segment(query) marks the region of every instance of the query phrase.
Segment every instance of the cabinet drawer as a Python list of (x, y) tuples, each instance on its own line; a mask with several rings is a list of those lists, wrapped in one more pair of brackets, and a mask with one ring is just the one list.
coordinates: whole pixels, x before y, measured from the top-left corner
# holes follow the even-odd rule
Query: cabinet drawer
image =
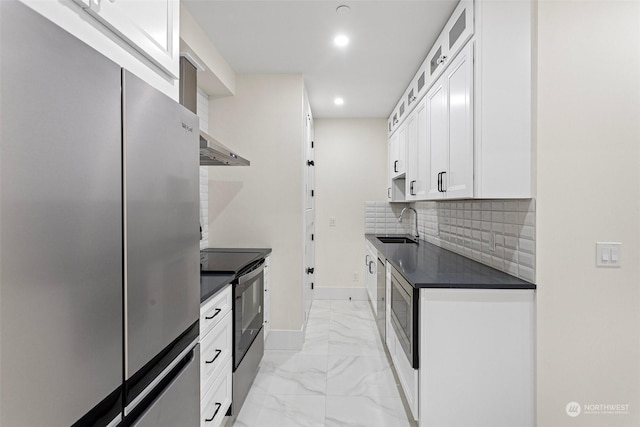
[(200, 348), (201, 354), (200, 362), (201, 366), (201, 390), (203, 393), (208, 390), (212, 383), (222, 370), (228, 361), (232, 356), (232, 323), (231, 314), (227, 312), (227, 315), (202, 339)]
[(226, 314), (230, 312), (232, 308), (232, 297), (231, 286), (227, 286), (226, 288), (208, 299), (205, 303), (201, 305), (200, 314), (200, 336), (204, 337), (224, 318)]
[(232, 394), (232, 377), (231, 360), (229, 360), (225, 366), (222, 374), (205, 395), (201, 402), (201, 427), (216, 427), (220, 426), (225, 415), (231, 404)]

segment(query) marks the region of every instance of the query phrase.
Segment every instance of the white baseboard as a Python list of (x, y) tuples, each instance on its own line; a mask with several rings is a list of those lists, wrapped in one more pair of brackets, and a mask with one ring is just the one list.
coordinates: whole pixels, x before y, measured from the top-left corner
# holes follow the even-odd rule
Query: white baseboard
[(304, 343), (304, 331), (302, 330), (270, 330), (265, 343), (265, 350), (301, 350)]
[(314, 290), (314, 299), (335, 300), (347, 300), (350, 298), (353, 300), (368, 300), (367, 289), (363, 287), (353, 288), (325, 287), (316, 287)]

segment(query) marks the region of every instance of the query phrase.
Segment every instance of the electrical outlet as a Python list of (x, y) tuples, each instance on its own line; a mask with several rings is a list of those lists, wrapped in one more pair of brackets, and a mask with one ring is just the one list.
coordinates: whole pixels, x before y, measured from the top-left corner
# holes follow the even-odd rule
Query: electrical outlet
[(329, 226), (331, 227), (335, 227), (336, 225), (336, 218), (334, 217), (329, 217)]
[(491, 232), (489, 236), (489, 251), (494, 252), (495, 252), (496, 248), (496, 234), (495, 232)]
[(355, 282), (359, 281), (359, 276), (358, 272), (354, 272), (353, 275), (353, 281)]

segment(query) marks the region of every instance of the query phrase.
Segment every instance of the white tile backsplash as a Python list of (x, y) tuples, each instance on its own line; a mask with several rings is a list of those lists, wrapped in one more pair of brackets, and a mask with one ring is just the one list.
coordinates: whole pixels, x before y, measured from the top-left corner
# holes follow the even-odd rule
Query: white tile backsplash
[[(523, 199), (521, 200), (503, 200), (420, 202), (402, 204), (383, 202), (365, 202), (365, 232), (379, 234), (414, 234), (414, 221), (413, 212), (406, 216), (400, 224), (397, 219), (402, 209), (408, 206), (414, 207), (418, 213), (418, 228), (421, 239), (454, 252), (531, 282), (535, 282), (535, 199)], [(495, 243), (495, 251), (489, 245), (493, 236)]]
[[(208, 213), (208, 167), (204, 166), (200, 166), (200, 222), (202, 229), (202, 239), (200, 242), (200, 248), (202, 249), (209, 246)], [(199, 118), (200, 128), (203, 131), (208, 133), (208, 108), (209, 102), (208, 95), (200, 89), (198, 87), (197, 98), (197, 114)]]

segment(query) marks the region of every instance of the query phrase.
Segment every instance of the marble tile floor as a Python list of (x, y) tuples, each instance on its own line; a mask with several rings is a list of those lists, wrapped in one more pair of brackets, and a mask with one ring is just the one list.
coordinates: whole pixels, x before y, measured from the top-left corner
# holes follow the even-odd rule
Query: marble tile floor
[(265, 351), (260, 369), (247, 398), (233, 426), (238, 427), (313, 427), (317, 426), (338, 427), (415, 427), (415, 422), (409, 420), (394, 375), (377, 330), (372, 311), (367, 301), (314, 300), (308, 320), (305, 344), (301, 351)]

